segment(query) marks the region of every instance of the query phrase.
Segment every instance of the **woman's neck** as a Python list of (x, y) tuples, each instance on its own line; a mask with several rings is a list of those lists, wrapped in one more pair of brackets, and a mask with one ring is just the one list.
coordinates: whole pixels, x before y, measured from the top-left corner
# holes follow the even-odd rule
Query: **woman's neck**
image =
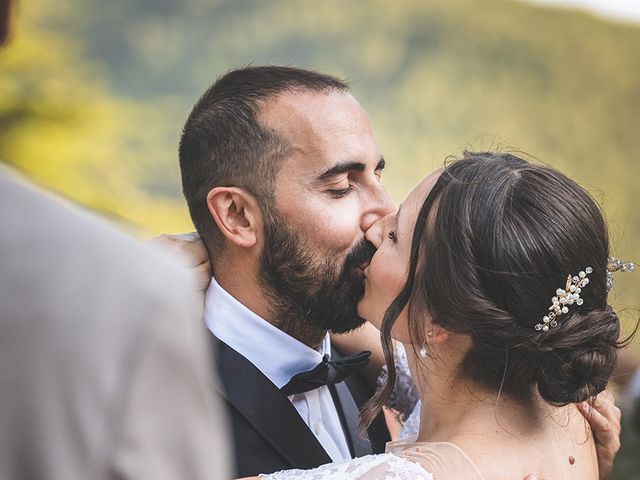
[(427, 358), (421, 365), (413, 364), (412, 369), (417, 383), (421, 401), (424, 406), (421, 413), (419, 441), (450, 441), (461, 436), (484, 435), (488, 432), (498, 432), (506, 436), (519, 436), (525, 433), (529, 435), (542, 428), (551, 410), (534, 392), (517, 399), (480, 386), (470, 381), (462, 379), (452, 371)]
[(451, 363), (438, 361), (432, 358), (416, 358), (410, 346), (407, 350), (410, 366), (419, 391), (423, 407), (421, 414), (418, 442), (452, 442), (465, 452), (485, 478), (499, 479), (522, 478), (533, 471), (542, 473), (552, 478), (597, 478), (597, 459), (590, 431), (575, 406), (553, 407), (544, 402), (534, 389), (518, 398), (486, 389), (472, 382), (460, 378), (453, 369), (448, 369), (447, 365), (459, 365), (459, 361)]

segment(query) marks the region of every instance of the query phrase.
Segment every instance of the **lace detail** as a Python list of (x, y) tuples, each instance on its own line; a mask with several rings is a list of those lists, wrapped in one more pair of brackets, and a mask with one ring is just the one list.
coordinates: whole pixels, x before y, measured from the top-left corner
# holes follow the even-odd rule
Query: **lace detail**
[[(419, 398), (418, 392), (410, 372), (405, 349), (401, 343), (395, 342), (395, 363), (397, 376), (395, 386), (387, 404), (390, 407), (400, 412), (406, 418), (412, 413)], [(377, 382), (378, 388), (385, 382), (388, 376), (387, 366), (385, 365), (378, 377)]]
[(369, 455), (351, 460), (327, 464), (312, 470), (286, 470), (267, 475), (260, 475), (260, 479), (271, 480), (433, 480), (433, 476), (418, 464), (412, 461), (387, 453), (388, 454)]
[(401, 431), (398, 439), (405, 439), (414, 438), (418, 436), (420, 424), (420, 419), (421, 403), (419, 399), (413, 410), (407, 419), (404, 423)]

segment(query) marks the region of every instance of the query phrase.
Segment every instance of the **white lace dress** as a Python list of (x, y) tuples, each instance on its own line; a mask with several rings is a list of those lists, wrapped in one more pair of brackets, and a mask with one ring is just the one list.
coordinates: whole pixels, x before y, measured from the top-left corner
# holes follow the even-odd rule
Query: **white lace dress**
[[(421, 403), (419, 399), (418, 392), (413, 380), (409, 366), (405, 349), (401, 343), (395, 342), (395, 354), (396, 380), (394, 388), (389, 400), (388, 406), (398, 411), (405, 419), (399, 438), (403, 439), (416, 438), (418, 434), (419, 430)], [(386, 380), (388, 374), (386, 364), (377, 380), (378, 387), (382, 386)]]
[(311, 470), (287, 470), (268, 475), (262, 475), (259, 477), (270, 480), (352, 480), (360, 479), (375, 480), (381, 479), (396, 480), (433, 480), (433, 476), (418, 464), (390, 453), (374, 455), (369, 455), (351, 460), (328, 464)]

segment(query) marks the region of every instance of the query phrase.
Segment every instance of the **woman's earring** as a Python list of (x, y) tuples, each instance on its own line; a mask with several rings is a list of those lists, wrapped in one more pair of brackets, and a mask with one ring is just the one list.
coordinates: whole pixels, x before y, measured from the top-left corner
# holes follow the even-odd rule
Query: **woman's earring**
[[(426, 344), (423, 344), (423, 345), (419, 351), (419, 355), (423, 358), (427, 357), (428, 351), (426, 347)], [(427, 334), (428, 337), (432, 337), (433, 335), (433, 331), (428, 331)]]

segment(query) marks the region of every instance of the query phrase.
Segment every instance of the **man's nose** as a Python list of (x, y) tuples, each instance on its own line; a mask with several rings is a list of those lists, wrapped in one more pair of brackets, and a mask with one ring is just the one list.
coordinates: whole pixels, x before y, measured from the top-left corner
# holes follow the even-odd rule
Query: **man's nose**
[(392, 200), (384, 188), (380, 184), (375, 192), (367, 202), (361, 221), (361, 227), (364, 232), (366, 232), (371, 228), (374, 223), (392, 213), (395, 212), (395, 206)]
[(369, 229), (365, 230), (365, 236), (366, 240), (373, 244), (376, 249), (380, 247), (383, 238), (384, 226), (385, 223), (383, 219), (379, 219), (379, 220), (372, 224)]

